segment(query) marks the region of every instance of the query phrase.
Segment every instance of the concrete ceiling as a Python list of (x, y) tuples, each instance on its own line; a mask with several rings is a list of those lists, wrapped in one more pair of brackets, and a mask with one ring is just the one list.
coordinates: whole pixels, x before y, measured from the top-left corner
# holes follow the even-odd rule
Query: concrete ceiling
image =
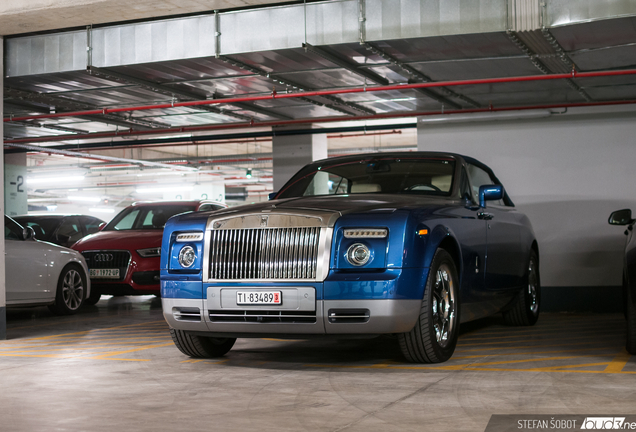
[[(341, 0), (268, 8), (105, 26), (96, 29), (6, 38), (6, 69), (4, 87), (4, 143), (40, 144), (50, 149), (82, 151), (114, 157), (176, 164), (185, 163), (200, 170), (194, 174), (175, 174), (197, 184), (211, 179), (252, 189), (263, 199), (271, 188), (271, 136), (252, 133), (272, 131), (269, 123), (308, 121), (304, 128), (321, 117), (339, 121), (313, 127), (348, 126), (360, 116), (411, 115), (416, 112), (431, 113), (533, 107), (540, 105), (607, 103), (636, 100), (636, 75), (452, 86), (418, 90), (404, 87), (409, 83), (569, 74), (573, 67), (580, 73), (636, 68), (636, 15), (629, 0), (615, 0), (625, 7), (612, 15), (592, 16), (584, 3), (565, 0), (548, 0), (548, 27), (516, 26), (506, 0), (474, 0), (452, 4), (443, 0), (365, 0), (366, 16), (361, 21), (357, 0)], [(122, 201), (136, 199), (135, 186), (167, 181), (165, 169), (144, 167), (57, 155), (43, 152), (29, 155), (29, 175), (76, 171), (86, 172), (87, 193), (116, 194)], [(394, 127), (397, 119), (390, 119), (390, 130), (356, 135), (328, 132), (330, 155), (361, 149), (414, 148), (417, 142), (414, 128)], [(143, 17), (145, 0), (126, 6), (122, 0), (37, 2), (28, 6), (44, 14), (47, 3), (63, 17), (64, 6), (71, 16), (87, 18), (78, 9), (111, 6), (109, 12), (97, 13), (102, 22)], [(191, 1), (179, 1), (179, 13), (218, 8), (274, 3), (266, 1)], [(166, 107), (107, 115), (74, 115), (52, 118), (33, 118), (42, 114), (161, 104)], [(389, 84), (395, 86), (391, 91), (347, 93), (326, 97), (272, 98), (272, 89), (279, 95), (302, 91), (345, 91)], [(31, 199), (64, 201), (71, 184), (30, 190)], [(176, 107), (170, 103), (239, 97), (253, 99), (237, 103)], [(152, 16), (169, 14), (177, 0), (152, 2)], [(51, 22), (51, 28), (80, 25), (69, 19)], [(0, 29), (4, 29), (2, 11), (16, 0), (0, 0)], [(181, 128), (209, 128), (195, 132)], [(29, 22), (16, 19), (12, 26)], [(248, 179), (246, 169), (254, 170)]]
[(107, 23), (210, 11), (281, 3), (274, 0), (136, 0), (132, 2), (127, 0), (1, 0), (0, 4), (0, 32), (2, 36)]

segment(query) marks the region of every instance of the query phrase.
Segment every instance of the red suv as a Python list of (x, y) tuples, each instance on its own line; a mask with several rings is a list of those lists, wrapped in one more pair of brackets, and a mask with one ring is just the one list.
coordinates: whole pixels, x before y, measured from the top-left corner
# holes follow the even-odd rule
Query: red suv
[(208, 201), (181, 201), (144, 202), (136, 203), (124, 209), (99, 232), (83, 238), (71, 247), (82, 253), (89, 269), (92, 289), (90, 297), (84, 301), (88, 304), (96, 304), (102, 294), (117, 295), (136, 295), (159, 294), (160, 290), (159, 281), (160, 258), (163, 229), (167, 220), (174, 215), (194, 211), (209, 211), (226, 208), (226, 205)]

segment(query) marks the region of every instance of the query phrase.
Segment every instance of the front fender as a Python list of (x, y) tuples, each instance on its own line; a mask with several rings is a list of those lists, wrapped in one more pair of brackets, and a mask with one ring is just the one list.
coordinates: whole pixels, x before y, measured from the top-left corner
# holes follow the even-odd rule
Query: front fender
[(453, 257), (457, 266), (458, 273), (461, 275), (463, 264), (461, 248), (453, 231), (450, 227), (443, 225), (438, 225), (430, 232), (422, 262), (422, 267), (429, 267), (438, 248), (443, 245)]

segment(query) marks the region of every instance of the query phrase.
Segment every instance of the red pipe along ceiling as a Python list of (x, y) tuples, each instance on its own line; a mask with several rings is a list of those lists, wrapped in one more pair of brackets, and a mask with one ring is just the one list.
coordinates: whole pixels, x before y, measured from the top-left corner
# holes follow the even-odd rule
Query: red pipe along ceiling
[[(314, 118), (283, 121), (256, 122), (183, 127), (178, 127), (140, 131), (124, 131), (105, 133), (97, 133), (64, 135), (30, 138), (22, 138), (10, 140), (4, 140), (4, 145), (9, 146), (13, 143), (17, 144), (87, 139), (109, 138), (133, 136), (151, 135), (233, 129), (256, 127), (268, 127), (301, 124), (337, 122), (344, 121), (386, 119), (440, 115), (492, 112), (519, 111), (541, 109), (571, 108), (636, 104), (636, 100), (572, 103), (525, 106), (499, 108), (493, 107), (474, 109), (430, 111), (424, 112), (404, 112), (392, 114), (382, 114), (363, 116), (349, 116)], [(184, 137), (184, 141), (188, 140), (193, 145), (197, 144), (196, 136)], [(92, 148), (86, 150), (96, 150)]]
[[(589, 72), (577, 72), (573, 69), (571, 73), (482, 79), (404, 84), (385, 86), (360, 87), (356, 88), (279, 94), (274, 91), (271, 95), (181, 102), (166, 104), (101, 109), (81, 111), (3, 118), (4, 122), (33, 120), (40, 119), (92, 115), (160, 109), (167, 109), (175, 107), (194, 107), (202, 105), (229, 104), (241, 102), (250, 102), (263, 100), (321, 96), (370, 92), (457, 86), (466, 85), (478, 85), (583, 78), (636, 75), (636, 69)], [(156, 134), (189, 132), (235, 128), (266, 127), (310, 123), (330, 122), (348, 120), (363, 120), (448, 114), (523, 110), (629, 104), (636, 102), (631, 101), (618, 101), (546, 105), (497, 108), (493, 107), (461, 110), (447, 110), (431, 112), (415, 112), (391, 114), (303, 119), (282, 121), (239, 123), (216, 125), (168, 128), (143, 131), (130, 131), (110, 133), (79, 134), (60, 136), (6, 140), (4, 144), (17, 143), (85, 139)]]
[(571, 73), (497, 78), (418, 83), (412, 84), (401, 84), (386, 86), (361, 87), (348, 89), (330, 90), (279, 94), (275, 92), (266, 96), (259, 96), (192, 101), (131, 107), (107, 108), (74, 112), (68, 112), (18, 117), (9, 117), (3, 121), (17, 121), (85, 115), (94, 115), (123, 112), (127, 112), (178, 107), (187, 107), (203, 105), (226, 104), (274, 99), (323, 96), (343, 94), (413, 89), (443, 87), (467, 85), (476, 85), (553, 80), (579, 78), (602, 77), (630, 75), (636, 75), (636, 69), (587, 72), (577, 72), (573, 69)]

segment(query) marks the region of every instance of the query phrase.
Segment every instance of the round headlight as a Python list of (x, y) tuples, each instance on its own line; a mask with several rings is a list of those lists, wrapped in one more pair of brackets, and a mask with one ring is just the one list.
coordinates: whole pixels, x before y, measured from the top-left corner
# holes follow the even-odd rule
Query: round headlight
[(371, 252), (367, 246), (361, 243), (355, 243), (348, 248), (346, 255), (347, 261), (351, 264), (355, 266), (361, 266), (365, 264), (370, 260), (371, 256)]
[(196, 256), (195, 250), (190, 246), (186, 246), (181, 249), (179, 255), (178, 260), (181, 266), (187, 268), (192, 266), (195, 260)]

